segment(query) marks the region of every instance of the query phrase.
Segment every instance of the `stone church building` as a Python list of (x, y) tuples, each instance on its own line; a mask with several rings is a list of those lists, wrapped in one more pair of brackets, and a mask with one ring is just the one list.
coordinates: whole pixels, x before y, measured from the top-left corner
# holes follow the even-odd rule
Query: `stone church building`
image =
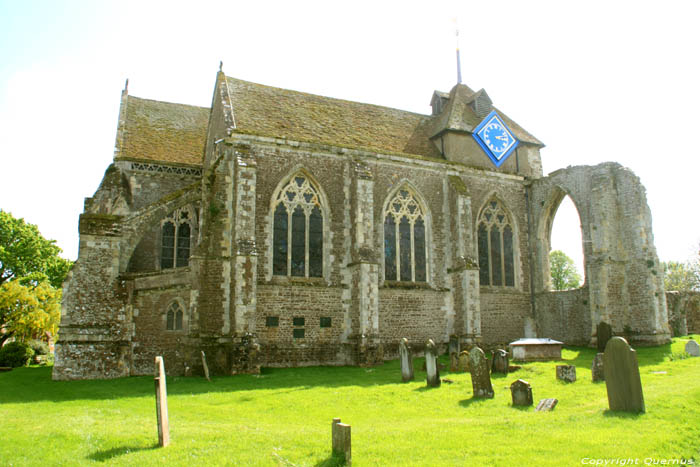
[[(594, 345), (596, 324), (605, 321), (636, 345), (665, 343), (670, 338), (661, 267), (655, 249), (645, 191), (635, 174), (615, 163), (570, 167), (543, 177), (540, 150), (544, 144), (495, 106), (487, 93), (458, 84), (449, 92), (433, 92), (430, 116), (276, 88), (228, 77), (218, 72), (211, 108), (160, 102), (122, 94), (114, 158), (94, 196), (87, 199), (79, 221), (80, 255), (64, 286), (64, 300), (53, 377), (57, 379), (108, 378), (152, 373), (155, 355), (163, 355), (169, 374), (202, 373), (201, 351), (205, 351), (210, 368), (221, 375), (259, 371), (260, 366), (333, 365), (372, 365), (397, 356), (398, 341), (405, 336), (415, 348), (421, 348), (429, 337), (444, 349), (448, 343), (496, 345), (527, 336), (550, 337), (572, 344)], [(562, 199), (569, 195), (580, 214), (586, 279), (581, 289), (551, 292), (548, 256), (553, 218)]]

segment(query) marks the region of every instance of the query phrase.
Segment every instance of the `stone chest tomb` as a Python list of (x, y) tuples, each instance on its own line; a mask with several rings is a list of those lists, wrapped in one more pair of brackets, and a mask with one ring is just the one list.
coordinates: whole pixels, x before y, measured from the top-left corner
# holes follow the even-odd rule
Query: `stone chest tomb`
[[(398, 341), (404, 337), (415, 349), (431, 338), (441, 350), (452, 340), (461, 346), (513, 341), (523, 335), (526, 323), (534, 323), (538, 334), (574, 344), (594, 344), (597, 323), (610, 323), (615, 334), (628, 330), (635, 345), (662, 343), (669, 339), (662, 278), (653, 273), (659, 267), (644, 190), (637, 177), (616, 163), (571, 167), (543, 177), (540, 153), (543, 143), (507, 116), (486, 93), (458, 84), (449, 92), (433, 92), (431, 114), (420, 114), (271, 87), (239, 80), (218, 72), (210, 108), (162, 102), (122, 94), (114, 158), (94, 196), (87, 198), (79, 221), (80, 255), (64, 286), (64, 300), (53, 377), (57, 379), (108, 378), (150, 373), (154, 356), (162, 354), (169, 374), (202, 371), (201, 352), (205, 351), (211, 372), (222, 374), (259, 371), (260, 366), (329, 365), (373, 365), (398, 356)], [(581, 215), (586, 282), (582, 288), (564, 293), (550, 291), (548, 253), (552, 220), (562, 199), (570, 195)], [(489, 158), (485, 152), (493, 132), (478, 144), (474, 136), (487, 116), (508, 129), (512, 154)]]

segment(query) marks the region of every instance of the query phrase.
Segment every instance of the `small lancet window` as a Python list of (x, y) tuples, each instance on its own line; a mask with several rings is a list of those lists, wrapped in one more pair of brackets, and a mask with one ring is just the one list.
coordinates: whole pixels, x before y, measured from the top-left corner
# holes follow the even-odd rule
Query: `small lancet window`
[(161, 248), (160, 263), (161, 269), (165, 269), (188, 266), (191, 249), (191, 241), (193, 216), (190, 208), (186, 207), (177, 210), (172, 213), (165, 219), (161, 223)]
[(166, 314), (166, 330), (183, 330), (183, 319), (184, 313), (181, 306), (178, 302), (173, 302), (169, 307)]
[(323, 212), (320, 200), (319, 191), (303, 173), (298, 173), (282, 188), (273, 202), (273, 274), (277, 275), (301, 277), (323, 277)]
[(384, 242), (385, 280), (394, 281), (425, 282), (427, 278), (426, 243), (425, 212), (416, 195), (408, 188), (402, 188), (388, 204), (384, 219)]
[(480, 273), (480, 285), (515, 287), (514, 246), (514, 237), (512, 224), (507, 213), (499, 201), (492, 199), (486, 206), (479, 217), (477, 233), (478, 254)]

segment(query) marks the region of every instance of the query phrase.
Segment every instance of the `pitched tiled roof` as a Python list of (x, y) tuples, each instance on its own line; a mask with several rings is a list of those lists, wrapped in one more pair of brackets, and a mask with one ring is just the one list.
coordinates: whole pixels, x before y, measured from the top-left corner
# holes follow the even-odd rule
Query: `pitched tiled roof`
[(163, 102), (128, 96), (122, 105), (126, 107), (123, 122), (120, 122), (121, 141), (117, 141), (117, 151), (115, 159), (140, 160), (192, 165), (202, 165), (207, 127), (210, 113), (209, 108)]
[(237, 131), (298, 140), (320, 142), (345, 147), (363, 148), (379, 152), (403, 153), (436, 158), (442, 158), (438, 150), (430, 141), (431, 117), (402, 110), (320, 96), (262, 85), (227, 77)]

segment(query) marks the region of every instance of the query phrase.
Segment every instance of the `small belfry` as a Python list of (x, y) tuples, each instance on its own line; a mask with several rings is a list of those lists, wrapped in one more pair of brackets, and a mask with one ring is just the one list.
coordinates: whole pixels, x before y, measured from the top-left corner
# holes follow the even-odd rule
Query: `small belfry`
[[(451, 90), (432, 93), (430, 116), (273, 87), (225, 76), (220, 63), (210, 108), (148, 100), (122, 92), (114, 158), (94, 196), (87, 198), (78, 222), (81, 239), (79, 258), (67, 279), (53, 375), (55, 379), (109, 378), (150, 374), (155, 357), (162, 357), (168, 374), (205, 373), (228, 375), (259, 372), (262, 366), (341, 365), (374, 365), (399, 356), (399, 347), (421, 349), (430, 341), (438, 353), (449, 345), (484, 345), (513, 341), (536, 329), (540, 336), (578, 345), (595, 345), (597, 324), (604, 321), (635, 345), (667, 342), (670, 334), (662, 278), (652, 273), (658, 266), (644, 190), (635, 174), (615, 163), (572, 167), (543, 176), (540, 151), (545, 145), (496, 106), (483, 89), (475, 91), (462, 83), (457, 46), (458, 82)], [(580, 213), (587, 278), (582, 288), (562, 292), (549, 291), (547, 276), (552, 218), (564, 193), (570, 195)]]

